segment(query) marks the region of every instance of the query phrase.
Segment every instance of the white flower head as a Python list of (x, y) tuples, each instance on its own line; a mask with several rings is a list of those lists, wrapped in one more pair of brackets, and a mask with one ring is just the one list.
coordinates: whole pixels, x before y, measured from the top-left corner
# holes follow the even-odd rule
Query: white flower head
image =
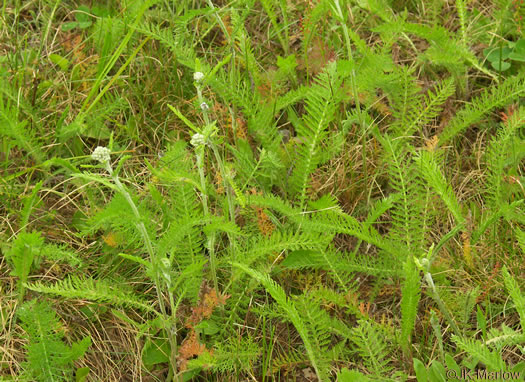
[(193, 76), (193, 77), (196, 82), (200, 82), (204, 77), (204, 74), (201, 72), (195, 72)]
[(105, 163), (110, 161), (110, 153), (111, 153), (110, 149), (106, 148), (107, 147), (98, 146), (93, 152), (91, 156), (93, 160), (97, 160), (101, 163)]
[(193, 135), (191, 140), (190, 143), (195, 147), (202, 145), (204, 145), (206, 142), (205, 136), (199, 133), (197, 133)]
[(210, 110), (209, 109), (209, 107), (207, 103), (206, 102), (202, 102), (200, 105), (201, 109), (204, 111)]

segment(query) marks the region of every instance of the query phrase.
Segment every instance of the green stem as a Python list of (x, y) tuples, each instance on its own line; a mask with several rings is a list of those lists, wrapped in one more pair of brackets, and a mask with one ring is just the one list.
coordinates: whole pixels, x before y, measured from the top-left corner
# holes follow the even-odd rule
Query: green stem
[[(210, 212), (208, 206), (208, 198), (206, 188), (206, 183), (204, 171), (204, 162), (205, 146), (203, 145), (196, 148), (196, 153), (197, 165), (202, 189), (201, 196), (204, 214), (206, 218), (210, 216)], [(207, 245), (210, 256), (210, 266), (215, 290), (218, 290), (218, 284), (216, 266), (215, 243), (215, 234), (211, 234), (207, 241)], [(200, 87), (200, 86), (196, 85), (200, 106), (204, 101)], [(203, 108), (204, 117), (206, 124), (209, 124), (209, 118), (206, 109)]]
[[(211, 142), (208, 143), (211, 148), (217, 162), (220, 171), (223, 177), (224, 186), (227, 194), (229, 209), (230, 220), (234, 221), (235, 217), (233, 197), (231, 188), (228, 182), (228, 176), (221, 156), (216, 145)], [(204, 153), (205, 145), (197, 148), (198, 152), (197, 157), (197, 163), (199, 171), (202, 189), (203, 205), (206, 217), (210, 215), (207, 203), (207, 198), (205, 185), (204, 168)], [(210, 265), (215, 289), (218, 290), (218, 286), (216, 266), (215, 245), (216, 236), (213, 232), (208, 241), (208, 247), (210, 254)], [(199, 105), (205, 104), (205, 102), (199, 82), (195, 84), (197, 91)], [(211, 120), (206, 107), (201, 107), (206, 125), (210, 125)], [(229, 234), (228, 234), (230, 245), (232, 245), (233, 241)]]
[[(155, 287), (161, 312), (164, 317), (168, 316), (162, 293), (162, 286), (161, 277), (159, 273), (160, 268), (148, 233), (144, 224), (141, 220), (141, 216), (139, 211), (126, 188), (120, 181), (117, 175), (113, 173), (113, 170), (109, 162), (105, 162), (107, 170), (111, 176), (118, 190), (126, 200), (138, 222), (136, 225), (144, 241), (153, 269)], [(170, 355), (171, 367), (176, 378), (177, 378), (177, 362), (176, 358), (177, 354), (176, 324), (175, 317), (175, 313), (173, 310), (173, 305), (171, 305), (172, 321), (171, 325), (174, 327), (168, 327), (168, 339), (172, 350)], [(170, 304), (172, 300), (170, 297)]]
[(440, 298), (437, 290), (433, 281), (432, 276), (428, 271), (424, 271), (424, 277), (427, 283), (432, 291), (432, 296), (438, 305), (440, 309), (451, 326), (454, 331), (457, 335), (461, 335), (462, 333), (457, 325), (454, 320), (450, 312), (443, 302)]
[[(196, 148), (197, 165), (200, 178), (201, 186), (201, 198), (205, 217), (208, 218), (210, 214), (207, 202), (208, 198), (206, 190), (206, 184), (204, 172), (204, 145)], [(218, 284), (216, 270), (215, 242), (215, 234), (213, 234), (208, 238), (207, 245), (210, 256), (210, 266), (215, 290), (218, 290)]]

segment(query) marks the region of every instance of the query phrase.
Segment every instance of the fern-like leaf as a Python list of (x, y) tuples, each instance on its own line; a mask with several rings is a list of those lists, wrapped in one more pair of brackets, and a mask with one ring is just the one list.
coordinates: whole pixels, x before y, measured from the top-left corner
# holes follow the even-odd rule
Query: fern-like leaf
[(387, 169), (390, 183), (394, 191), (398, 193), (398, 201), (390, 211), (392, 218), (392, 223), (391, 236), (394, 242), (406, 248), (408, 253), (415, 254), (420, 253), (423, 247), (427, 213), (426, 209), (427, 197), (423, 186), (414, 165), (412, 157), (413, 150), (403, 137), (395, 139), (386, 134), (382, 135), (378, 131), (374, 131), (376, 136), (383, 146), (385, 155), (383, 160), (387, 165)]
[(57, 316), (50, 306), (44, 302), (37, 302), (35, 299), (27, 302), (17, 311), (28, 342), (25, 346), (26, 350), (26, 362), (23, 363), (24, 372), (22, 377), (41, 382), (48, 382), (69, 381), (73, 380), (73, 373), (72, 362), (82, 356), (90, 345), (91, 341), (89, 336), (69, 347), (62, 340), (62, 326)]
[(331, 240), (333, 236), (322, 235), (315, 232), (297, 232), (290, 230), (284, 230), (280, 231), (276, 231), (268, 238), (263, 236), (255, 238), (244, 244), (245, 249), (244, 264), (251, 265), (263, 256), (268, 254), (277, 253), (287, 250), (323, 250)]
[[(0, 88), (0, 136), (2, 140), (7, 138), (13, 140), (16, 145), (24, 150), (28, 155), (32, 156), (37, 164), (43, 163), (44, 158), (44, 154), (40, 148), (41, 146), (31, 129), (27, 128), (28, 120), (24, 120), (20, 121), (19, 114), (21, 100), (17, 90), (5, 87), (5, 84), (10, 82), (2, 78)], [(7, 97), (7, 102), (4, 101), (4, 92)], [(25, 102), (22, 103), (25, 107)]]
[(495, 108), (504, 106), (510, 103), (525, 93), (525, 81), (523, 75), (518, 75), (510, 77), (500, 84), (485, 91), (457, 113), (450, 121), (439, 137), (439, 144), (442, 145), (448, 142), (459, 134), (469, 126), (477, 122), (488, 113)]
[(411, 335), (415, 325), (417, 314), (421, 290), (421, 282), (419, 274), (419, 271), (415, 265), (412, 257), (408, 257), (404, 265), (404, 284), (402, 289), (401, 310), (402, 317), (401, 328), (401, 344), (404, 350), (408, 354), (409, 352), (409, 345), (411, 341)]
[(29, 233), (25, 232), (21, 232), (15, 240), (9, 252), (7, 252), (7, 259), (9, 259), (13, 266), (12, 275), (17, 276), (22, 284), (25, 283), (33, 265), (34, 259), (39, 255), (44, 242), (40, 232), (35, 232)]
[(390, 363), (389, 356), (390, 351), (387, 344), (384, 340), (384, 334), (370, 322), (366, 320), (358, 320), (358, 326), (352, 329), (351, 335), (351, 339), (356, 346), (356, 352), (360, 355), (364, 362), (364, 365), (368, 370), (370, 372), (376, 376), (385, 378), (391, 372), (392, 368), (389, 364)]
[(420, 170), (428, 185), (432, 187), (441, 198), (455, 219), (458, 224), (463, 223), (465, 219), (462, 214), (460, 205), (459, 204), (452, 188), (442, 173), (436, 160), (436, 154), (433, 152), (425, 151), (421, 151), (414, 159)]
[(326, 251), (319, 251), (307, 250), (291, 252), (281, 264), (283, 266), (292, 269), (301, 269), (308, 268), (325, 270), (331, 273), (333, 278), (343, 289), (347, 289), (347, 283), (348, 275), (353, 272), (358, 272), (373, 275), (379, 277), (394, 277), (403, 275), (400, 268), (392, 261), (388, 261), (389, 256), (379, 256), (375, 257), (355, 254), (346, 254), (331, 249)]
[(414, 134), (418, 128), (427, 124), (433, 119), (438, 116), (446, 100), (454, 93), (455, 89), (452, 79), (448, 79), (437, 85), (434, 92), (429, 91), (427, 95), (423, 97), (424, 101), (420, 101), (418, 97), (412, 98), (409, 102), (410, 106), (406, 108), (405, 113), (400, 120), (395, 123), (393, 128), (396, 130), (396, 136), (410, 136)]
[(495, 371), (502, 370), (506, 370), (506, 366), (500, 354), (499, 350), (493, 350), (478, 340), (465, 338), (461, 338), (457, 336), (453, 335), (452, 339), (460, 349), (466, 352), (471, 356), (476, 359), (484, 363), (489, 370)]
[(327, 69), (318, 76), (317, 80), (308, 93), (306, 97), (306, 113), (301, 122), (296, 123), (295, 128), (298, 135), (304, 143), (300, 146), (294, 173), (292, 175), (291, 183), (294, 190), (299, 196), (300, 206), (304, 206), (309, 177), (316, 168), (319, 162), (319, 156), (320, 146), (326, 137), (326, 129), (335, 116), (336, 101), (334, 95), (334, 89), (339, 89), (340, 80), (337, 77), (335, 64), (330, 64)]
[(486, 161), (489, 172), (487, 179), (487, 198), (490, 207), (494, 210), (506, 203), (503, 197), (503, 183), (505, 164), (508, 157), (509, 147), (512, 139), (518, 131), (525, 123), (525, 108), (521, 107), (509, 117), (507, 121), (502, 124), (496, 135), (491, 142), (487, 151), (486, 157)]
[(285, 291), (267, 275), (264, 275), (259, 272), (239, 263), (233, 263), (234, 266), (240, 269), (252, 277), (260, 282), (275, 300), (280, 307), (284, 312), (287, 318), (292, 322), (302, 339), (309, 359), (316, 372), (319, 381), (328, 381), (328, 371), (323, 368), (323, 363), (320, 358), (321, 356), (320, 349), (316, 348), (312, 338), (311, 339), (307, 324), (294, 303), (287, 297)]
[(95, 302), (102, 302), (120, 306), (134, 307), (149, 312), (155, 312), (148, 302), (140, 298), (128, 289), (119, 288), (115, 283), (107, 280), (97, 280), (89, 278), (83, 278), (75, 276), (71, 276), (52, 285), (48, 285), (41, 282), (27, 283), (24, 285), (30, 290), (41, 293), (47, 293), (73, 299), (83, 299)]
[(522, 293), (516, 281), (510, 274), (505, 266), (504, 266), (502, 270), (503, 275), (506, 288), (510, 295), (513, 301), (520, 318), (520, 322), (521, 324), (522, 330), (525, 330), (525, 297)]
[(136, 31), (144, 35), (157, 40), (171, 50), (176, 56), (178, 62), (187, 67), (193, 69), (195, 62), (195, 54), (191, 46), (186, 42), (191, 39), (183, 39), (187, 34), (186, 24), (187, 20), (185, 20), (174, 28), (162, 28), (151, 23), (141, 23), (136, 29)]

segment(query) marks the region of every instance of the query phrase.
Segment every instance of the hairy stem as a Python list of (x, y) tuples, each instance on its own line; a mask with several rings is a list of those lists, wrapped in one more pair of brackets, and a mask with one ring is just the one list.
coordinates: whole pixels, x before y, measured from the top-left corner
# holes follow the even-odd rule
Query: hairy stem
[[(144, 224), (141, 220), (141, 216), (139, 211), (129, 193), (125, 187), (120, 181), (117, 175), (113, 173), (113, 170), (108, 160), (106, 163), (106, 169), (112, 177), (113, 180), (118, 190), (124, 197), (131, 208), (136, 219), (138, 220), (137, 227), (143, 239), (154, 270), (154, 282), (160, 309), (163, 316), (167, 318), (167, 312), (162, 293), (162, 279), (160, 274), (158, 260), (155, 254), (151, 240)], [(168, 339), (170, 343), (171, 351), (171, 368), (177, 381), (177, 362), (176, 358), (177, 354), (177, 348), (175, 312), (172, 303), (171, 307), (172, 318), (171, 327), (168, 328)], [(172, 297), (169, 302), (172, 302)]]

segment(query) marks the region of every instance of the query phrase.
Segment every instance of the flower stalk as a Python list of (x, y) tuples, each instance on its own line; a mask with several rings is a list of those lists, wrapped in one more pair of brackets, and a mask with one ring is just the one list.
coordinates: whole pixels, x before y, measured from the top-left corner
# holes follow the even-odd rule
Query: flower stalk
[[(129, 192), (121, 182), (117, 174), (114, 172), (110, 162), (110, 149), (98, 146), (92, 154), (92, 159), (97, 161), (102, 164), (111, 177), (115, 185), (118, 192), (123, 196), (130, 207), (134, 216), (137, 220), (136, 226), (145, 244), (153, 271), (154, 280), (160, 311), (164, 317), (168, 317), (167, 311), (162, 292), (163, 285), (165, 283), (169, 292), (169, 278), (163, 277), (163, 271), (166, 267), (162, 263), (162, 259), (159, 260), (156, 255), (149, 235), (143, 222), (139, 211)], [(170, 294), (171, 325), (167, 328), (169, 344), (171, 348), (170, 360), (171, 368), (170, 372), (178, 381), (177, 364), (177, 342), (176, 335), (177, 331), (176, 318), (176, 309), (173, 304), (173, 299)]]
[(432, 244), (426, 256), (420, 259), (414, 256), (414, 261), (419, 270), (423, 272), (425, 281), (430, 288), (432, 297), (435, 301), (446, 319), (449, 323), (452, 328), (457, 335), (461, 335), (462, 333), (459, 328), (455, 322), (451, 313), (444, 303), (440, 297), (437, 289), (434, 283), (430, 270), (434, 248), (434, 244)]
[[(208, 209), (204, 171), (204, 161), (205, 147), (208, 146), (210, 147), (217, 163), (218, 168), (223, 177), (223, 182), (228, 201), (229, 215), (231, 221), (235, 221), (234, 203), (232, 190), (229, 183), (229, 174), (226, 169), (218, 148), (211, 138), (216, 133), (215, 123), (211, 121), (209, 113), (209, 107), (204, 98), (202, 92), (202, 81), (206, 75), (200, 72), (195, 72), (194, 77), (198, 100), (202, 111), (205, 124), (203, 134), (197, 133), (193, 135), (191, 143), (196, 149), (197, 164), (200, 177), (202, 191), (202, 196), (204, 211), (206, 216), (211, 215)], [(210, 255), (210, 265), (215, 289), (218, 290), (218, 285), (216, 273), (216, 262), (215, 245), (216, 235), (212, 234), (208, 240), (208, 248)], [(234, 240), (229, 240), (231, 246)]]

